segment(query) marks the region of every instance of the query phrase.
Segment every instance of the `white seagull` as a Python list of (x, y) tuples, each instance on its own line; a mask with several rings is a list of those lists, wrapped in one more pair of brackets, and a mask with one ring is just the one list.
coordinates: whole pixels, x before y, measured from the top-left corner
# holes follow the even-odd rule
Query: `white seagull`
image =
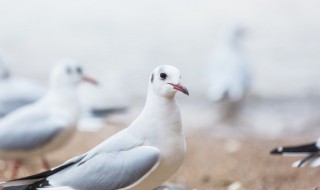
[[(47, 93), (48, 89), (36, 81), (32, 80), (28, 78), (23, 78), (12, 76), (8, 63), (4, 58), (0, 57), (0, 117), (2, 117), (18, 108), (34, 102), (38, 100)], [(80, 101), (83, 108), (84, 114), (89, 116), (103, 118), (113, 114), (117, 114), (125, 112), (127, 108), (123, 106), (119, 107), (109, 107), (105, 106), (95, 107), (92, 105), (86, 105), (83, 99), (95, 98), (94, 93), (90, 92), (80, 92)]]
[(221, 115), (220, 121), (227, 122), (234, 121), (246, 95), (249, 89), (251, 81), (251, 75), (247, 58), (245, 54), (241, 45), (241, 41), (243, 33), (243, 28), (237, 25), (232, 25), (224, 34), (223, 32), (222, 43), (218, 47), (211, 57), (208, 69), (208, 76), (207, 78), (209, 82), (208, 87), (207, 95), (208, 99), (212, 102), (217, 103), (218, 108)]
[(80, 108), (76, 88), (79, 82), (84, 80), (93, 83), (97, 83), (92, 79), (85, 76), (82, 72), (81, 66), (74, 61), (70, 60), (65, 60), (54, 68), (50, 76), (50, 89), (46, 95), (34, 103), (18, 109), (9, 114), (0, 121), (0, 158), (6, 160), (14, 160), (15, 162), (14, 170), (11, 177), (16, 177), (21, 160), (32, 157), (38, 156), (42, 157), (43, 164), (47, 169), (49, 166), (44, 156), (48, 152), (54, 150), (65, 144), (71, 137), (76, 128), (75, 127), (78, 119)]
[(0, 57), (0, 117), (2, 117), (14, 110), (18, 108), (34, 102), (39, 99), (45, 94), (47, 90), (45, 87), (34, 81), (29, 79), (14, 77), (11, 73), (9, 67), (7, 63), (4, 59)]
[(233, 25), (224, 35), (222, 43), (216, 50), (210, 59), (209, 78), (210, 83), (207, 95), (209, 99), (214, 102), (220, 101), (224, 99), (235, 102), (240, 101), (244, 96), (249, 87), (251, 78), (247, 59), (245, 55), (241, 46), (241, 39), (243, 31), (241, 27), (237, 25)]
[(143, 110), (136, 120), (127, 128), (119, 132), (106, 140), (85, 154), (78, 156), (67, 161), (63, 164), (46, 172), (24, 178), (1, 183), (5, 190), (40, 189), (60, 189), (63, 187), (80, 190), (151, 190), (157, 187), (164, 182), (177, 171), (184, 159), (186, 148), (185, 138), (183, 133), (179, 108), (176, 102), (175, 95), (178, 90), (188, 95), (188, 91), (180, 82), (181, 75), (178, 69), (172, 66), (164, 65), (156, 68), (152, 73), (149, 80), (148, 94), (145, 106)]
[(274, 155), (293, 156), (305, 156), (305, 158), (301, 160), (297, 161), (292, 164), (292, 167), (303, 167), (307, 165), (308, 165), (313, 168), (315, 167), (319, 167), (320, 165), (320, 137), (316, 142), (312, 142), (312, 143), (294, 146), (280, 147), (273, 149), (270, 153)]

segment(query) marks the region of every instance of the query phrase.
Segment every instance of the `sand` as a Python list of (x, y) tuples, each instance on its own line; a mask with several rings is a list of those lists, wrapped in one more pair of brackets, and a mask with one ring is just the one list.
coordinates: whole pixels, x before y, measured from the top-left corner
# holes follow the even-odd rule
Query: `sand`
[[(278, 156), (270, 156), (269, 151), (273, 148), (279, 145), (298, 143), (305, 142), (306, 139), (301, 138), (299, 139), (293, 138), (286, 140), (263, 140), (246, 138), (232, 138), (216, 137), (213, 130), (205, 132), (196, 132), (187, 135), (187, 140), (188, 150), (186, 158), (181, 168), (170, 180), (172, 183), (181, 185), (187, 189), (212, 190), (221, 190), (228, 189), (231, 183), (239, 182), (244, 189), (251, 190), (277, 190), (300, 189), (311, 189), (319, 184), (318, 176), (320, 173), (320, 169), (300, 168), (291, 168), (290, 165), (297, 158), (286, 158)], [(114, 125), (110, 125), (104, 128), (98, 133), (94, 133), (78, 132), (70, 142), (62, 149), (47, 155), (51, 163), (54, 167), (67, 159), (80, 154), (88, 150), (109, 136), (121, 129), (124, 126)], [(25, 162), (19, 174), (20, 177), (43, 171), (40, 163), (40, 159), (34, 159)], [(0, 181), (7, 179), (10, 174), (10, 166), (2, 173)]]

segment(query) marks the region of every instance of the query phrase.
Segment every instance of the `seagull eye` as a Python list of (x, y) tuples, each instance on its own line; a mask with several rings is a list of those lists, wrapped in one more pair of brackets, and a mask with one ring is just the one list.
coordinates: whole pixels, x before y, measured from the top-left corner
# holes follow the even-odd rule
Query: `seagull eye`
[(160, 73), (160, 77), (163, 81), (164, 80), (167, 78), (167, 74), (165, 73)]
[(78, 74), (82, 74), (83, 72), (81, 67), (77, 67), (76, 70)]

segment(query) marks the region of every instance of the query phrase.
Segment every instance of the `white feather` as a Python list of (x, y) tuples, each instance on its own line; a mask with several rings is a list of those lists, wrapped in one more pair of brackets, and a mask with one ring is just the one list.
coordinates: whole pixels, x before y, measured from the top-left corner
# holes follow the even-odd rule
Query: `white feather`
[(294, 168), (299, 167), (303, 167), (306, 163), (305, 163), (301, 166), (300, 166), (301, 160), (297, 161), (292, 164), (292, 167), (296, 167)]

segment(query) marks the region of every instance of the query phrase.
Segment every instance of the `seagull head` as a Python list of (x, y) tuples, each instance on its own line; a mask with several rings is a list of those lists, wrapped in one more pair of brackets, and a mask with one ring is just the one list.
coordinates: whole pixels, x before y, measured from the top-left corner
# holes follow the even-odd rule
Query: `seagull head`
[(228, 43), (235, 44), (239, 43), (242, 38), (244, 37), (246, 32), (245, 33), (245, 28), (241, 25), (238, 23), (234, 23), (232, 24), (227, 27), (227, 31), (225, 31), (226, 39), (226, 40), (230, 42)]
[(175, 93), (179, 91), (187, 95), (189, 95), (187, 88), (182, 85), (180, 81), (181, 79), (181, 74), (179, 70), (175, 67), (170, 65), (164, 65), (157, 67), (152, 73), (150, 79), (149, 86), (149, 90), (151, 90), (157, 94), (161, 96), (168, 97), (174, 97)]
[(84, 82), (88, 82), (92, 84), (97, 85), (97, 81), (90, 77), (84, 74), (82, 66), (76, 61), (71, 59), (66, 59), (61, 61), (60, 61), (53, 70), (50, 77), (50, 83), (55, 86), (59, 87), (60, 86), (77, 86), (79, 83)]

